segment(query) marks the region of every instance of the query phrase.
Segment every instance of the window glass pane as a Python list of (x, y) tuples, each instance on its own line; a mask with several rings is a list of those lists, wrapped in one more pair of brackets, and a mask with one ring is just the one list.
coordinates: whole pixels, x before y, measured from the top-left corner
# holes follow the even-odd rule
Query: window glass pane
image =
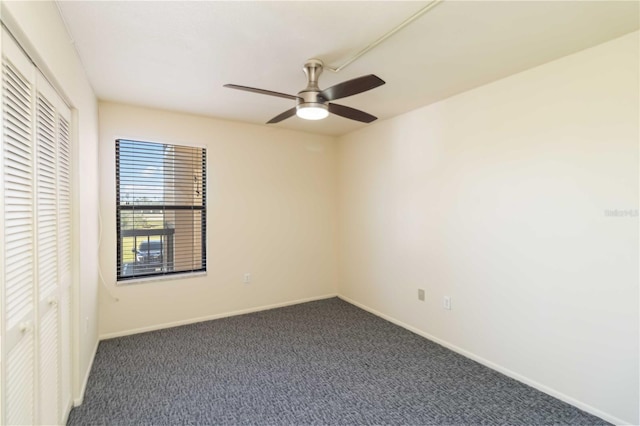
[(117, 140), (116, 145), (116, 158), (118, 249), (117, 276), (120, 281), (136, 277), (200, 271), (206, 270), (206, 151), (200, 148), (124, 140)]

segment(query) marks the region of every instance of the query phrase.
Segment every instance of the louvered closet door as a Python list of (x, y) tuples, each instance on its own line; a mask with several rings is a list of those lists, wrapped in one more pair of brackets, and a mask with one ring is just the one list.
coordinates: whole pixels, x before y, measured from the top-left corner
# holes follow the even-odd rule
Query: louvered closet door
[(2, 359), (3, 363), (3, 419), (8, 425), (36, 424), (35, 362), (36, 346), (36, 319), (35, 315), (36, 301), (34, 249), (35, 227), (34, 196), (34, 152), (33, 148), (34, 132), (34, 99), (35, 69), (12, 39), (3, 30), (2, 41), (2, 180), (3, 219), (2, 224), (2, 243), (3, 325)]
[(72, 232), (71, 219), (71, 146), (70, 128), (71, 116), (69, 109), (61, 104), (59, 109), (57, 133), (58, 147), (58, 159), (57, 163), (58, 169), (58, 248), (59, 311), (60, 337), (60, 388), (59, 407), (60, 423), (64, 420), (64, 415), (71, 407), (72, 402), (71, 379), (72, 375), (71, 364), (71, 291), (72, 279), (71, 236)]
[(71, 406), (71, 175), (70, 110), (53, 88), (32, 64), (10, 36), (2, 30), (2, 172), (0, 224), (0, 298), (2, 305), (0, 351), (2, 358), (2, 386), (0, 390), (0, 424), (62, 424)]
[(36, 189), (37, 241), (38, 294), (39, 338), (39, 407), (40, 415), (39, 420), (41, 424), (56, 424), (58, 420), (58, 347), (59, 340), (58, 325), (57, 226), (57, 206), (56, 159), (57, 155), (56, 142), (56, 121), (55, 108), (42, 93), (41, 86), (42, 82), (38, 81), (36, 124), (37, 143), (36, 150)]
[(36, 123), (37, 145), (36, 150), (37, 226), (38, 267), (39, 327), (39, 382), (40, 396), (39, 400), (40, 424), (52, 424), (64, 421), (64, 415), (71, 405), (71, 342), (70, 329), (71, 245), (70, 128), (70, 110), (44, 78), (39, 73), (37, 83), (37, 104)]
[(61, 264), (69, 259), (68, 251), (59, 250), (59, 242), (61, 237), (68, 242), (70, 229), (65, 229), (64, 238), (61, 231), (60, 212), (66, 210), (60, 207), (61, 196), (67, 201), (69, 197), (65, 190), (69, 187), (61, 189), (60, 168), (58, 160), (61, 139), (68, 141), (68, 129), (60, 129), (63, 113), (67, 118), (70, 113), (55, 91), (42, 76), (38, 73), (36, 105), (36, 183), (37, 279), (39, 330), (39, 357), (39, 423), (48, 425), (60, 422), (64, 407), (62, 400), (62, 330), (69, 321), (63, 321), (61, 307), (62, 296), (61, 273)]

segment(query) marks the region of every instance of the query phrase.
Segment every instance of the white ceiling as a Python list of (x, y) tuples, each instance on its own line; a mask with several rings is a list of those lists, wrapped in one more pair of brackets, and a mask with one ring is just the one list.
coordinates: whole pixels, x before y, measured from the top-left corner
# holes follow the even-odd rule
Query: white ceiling
[[(223, 88), (223, 84), (230, 83), (295, 94), (307, 84), (301, 68), (308, 58), (321, 58), (327, 66), (337, 66), (423, 7), (428, 2), (345, 2), (317, 2), (109, 1), (59, 1), (58, 5), (97, 95), (100, 99), (261, 124), (295, 105), (289, 100)], [(391, 117), (631, 32), (639, 28), (639, 1), (463, 1), (447, 0), (337, 74), (325, 70), (320, 79), (320, 87), (325, 88), (345, 80), (372, 73), (382, 78), (387, 84), (371, 91), (337, 101), (342, 104), (363, 110), (382, 119)], [(332, 115), (326, 120), (311, 122), (293, 117), (273, 126), (331, 135), (339, 135), (367, 125)]]

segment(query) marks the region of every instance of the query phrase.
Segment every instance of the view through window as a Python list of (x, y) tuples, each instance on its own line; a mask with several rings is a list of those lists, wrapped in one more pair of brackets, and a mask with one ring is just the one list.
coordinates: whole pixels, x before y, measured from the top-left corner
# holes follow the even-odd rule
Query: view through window
[(118, 281), (149, 276), (206, 271), (206, 150), (202, 148), (118, 139), (116, 143), (117, 272)]

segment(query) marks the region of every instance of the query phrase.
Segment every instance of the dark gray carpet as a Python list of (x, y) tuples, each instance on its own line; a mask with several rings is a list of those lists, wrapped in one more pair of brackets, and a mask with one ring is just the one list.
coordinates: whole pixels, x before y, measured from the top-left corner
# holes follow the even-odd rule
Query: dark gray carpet
[(90, 376), (83, 405), (70, 412), (69, 425), (216, 424), (300, 425), (305, 424), (340, 425), (375, 424), (442, 425), (604, 425), (604, 421), (492, 370), (338, 299), (334, 298), (305, 304), (114, 339), (101, 342)]

